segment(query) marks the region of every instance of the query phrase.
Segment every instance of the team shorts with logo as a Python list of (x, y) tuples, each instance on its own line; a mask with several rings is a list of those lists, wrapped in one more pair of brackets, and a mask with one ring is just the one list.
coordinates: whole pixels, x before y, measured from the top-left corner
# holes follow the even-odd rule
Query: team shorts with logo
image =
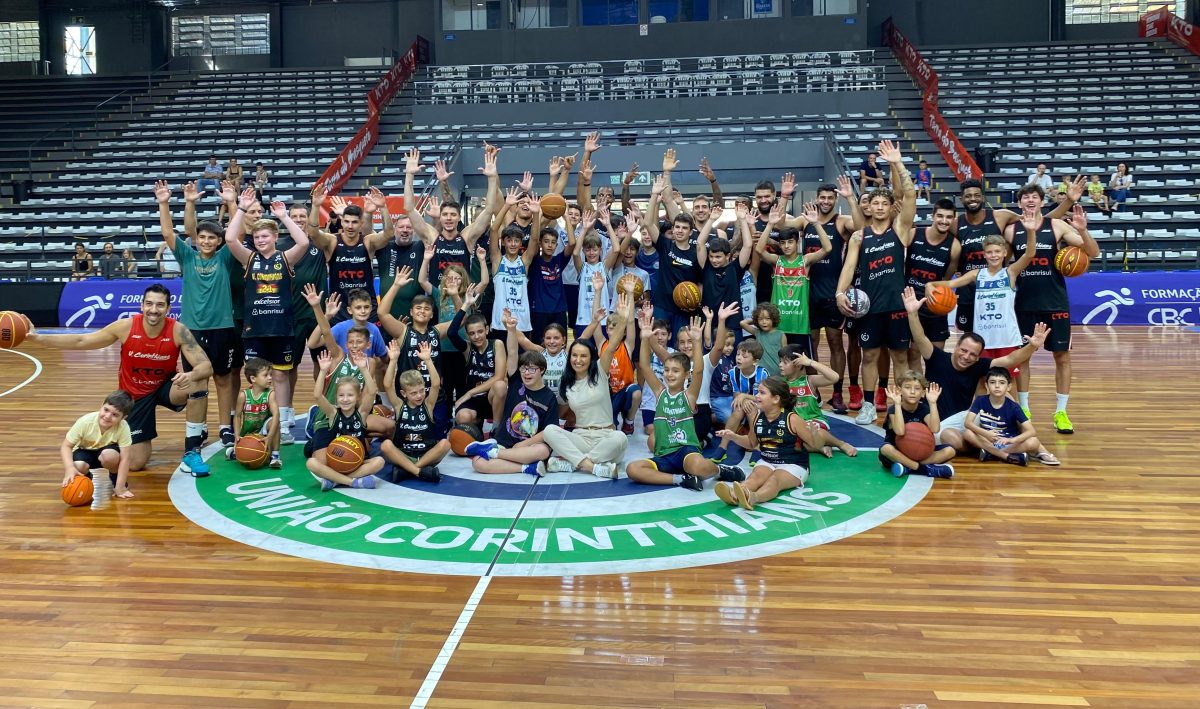
[(893, 350), (907, 350), (911, 342), (911, 334), (906, 311), (870, 313), (860, 318), (847, 320), (847, 331), (857, 338), (862, 349), (873, 349), (883, 347)]
[(275, 337), (244, 337), (243, 341), (246, 358), (258, 357), (266, 360), (272, 364), (274, 369), (281, 370), (288, 370), (294, 367), (293, 338), (289, 336), (277, 336)]
[(1044, 347), (1049, 352), (1062, 352), (1071, 350), (1071, 328), (1069, 311), (1017, 311), (1018, 324), (1021, 334), (1026, 337), (1032, 337), (1036, 323), (1044, 323), (1050, 328)]
[(700, 449), (692, 446), (684, 446), (665, 455), (652, 457), (650, 461), (659, 472), (670, 474), (686, 474), (684, 463), (687, 457), (692, 454), (701, 455)]
[[(235, 368), (239, 368), (244, 364), (239, 332), (233, 327), (205, 330), (191, 330), (197, 342), (208, 357), (213, 367), (213, 374), (221, 376), (227, 375)], [(191, 372), (193, 367), (186, 357), (182, 359), (184, 372)]]
[(810, 299), (810, 310), (809, 314), (810, 324), (810, 329), (814, 331), (824, 328), (844, 329), (846, 324), (846, 316), (837, 308), (836, 297), (827, 299)]
[(185, 407), (185, 403), (175, 404), (170, 401), (170, 394), (173, 384), (172, 380), (168, 379), (161, 384), (158, 389), (143, 397), (135, 400), (133, 408), (127, 419), (131, 434), (132, 443), (136, 444), (153, 440), (157, 437), (156, 422), (156, 408), (160, 406), (175, 412), (182, 412)]

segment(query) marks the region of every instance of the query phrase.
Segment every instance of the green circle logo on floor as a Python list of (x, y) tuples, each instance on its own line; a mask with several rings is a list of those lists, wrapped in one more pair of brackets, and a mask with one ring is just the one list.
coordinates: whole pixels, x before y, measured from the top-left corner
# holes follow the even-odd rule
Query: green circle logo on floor
[(863, 450), (857, 458), (812, 456), (813, 472), (807, 484), (749, 510), (728, 507), (712, 493), (639, 485), (626, 480), (609, 481), (578, 473), (549, 475), (537, 481), (527, 476), (490, 476), (472, 473), (466, 460), (452, 457), (442, 463), (443, 481), (436, 485), (412, 481), (397, 485), (381, 481), (373, 491), (341, 488), (323, 494), (305, 467), (298, 445), (285, 449), (283, 470), (247, 470), (219, 455), (211, 458), (212, 476), (198, 479), (177, 472), (168, 487), (174, 504), (192, 521), (223, 536), (254, 546), (295, 556), (348, 565), (422, 573), (548, 576), (646, 571), (722, 563), (778, 554), (847, 538), (899, 516), (919, 502), (932, 486), (930, 478), (909, 476), (898, 480), (880, 468), (873, 450)]

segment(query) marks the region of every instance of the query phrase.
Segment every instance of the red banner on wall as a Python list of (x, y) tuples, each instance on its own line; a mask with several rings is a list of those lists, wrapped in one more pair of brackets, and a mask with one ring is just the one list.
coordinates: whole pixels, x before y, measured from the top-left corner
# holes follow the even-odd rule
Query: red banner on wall
[(984, 174), (941, 114), (938, 105), (939, 78), (936, 72), (915, 47), (889, 17), (883, 24), (883, 42), (892, 49), (893, 53), (919, 88), (923, 98), (923, 124), (927, 133), (934, 142), (942, 156), (958, 180), (980, 179)]
[(1153, 37), (1160, 37), (1166, 35), (1166, 23), (1167, 17), (1171, 14), (1165, 6), (1154, 10), (1148, 11), (1139, 18), (1139, 36), (1148, 38)]
[(1164, 6), (1148, 12), (1139, 18), (1139, 35), (1146, 38), (1165, 37), (1185, 49), (1196, 55), (1200, 56), (1200, 33), (1197, 32), (1196, 27), (1180, 18)]

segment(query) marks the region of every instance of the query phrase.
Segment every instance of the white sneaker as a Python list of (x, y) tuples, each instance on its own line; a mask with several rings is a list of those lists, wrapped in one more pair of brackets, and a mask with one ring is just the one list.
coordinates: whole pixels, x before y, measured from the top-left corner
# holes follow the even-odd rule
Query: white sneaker
[(873, 406), (864, 405), (855, 419), (855, 422), (860, 425), (870, 425), (874, 424), (878, 416), (878, 415)]
[(568, 461), (564, 458), (557, 456), (552, 456), (547, 463), (547, 469), (549, 472), (556, 473), (572, 472), (577, 469)]
[(288, 429), (281, 430), (279, 443), (282, 445), (291, 445), (295, 443), (295, 439), (290, 428)]
[(615, 464), (611, 463), (594, 463), (592, 473), (595, 477), (610, 479), (616, 479), (617, 475), (617, 470)]

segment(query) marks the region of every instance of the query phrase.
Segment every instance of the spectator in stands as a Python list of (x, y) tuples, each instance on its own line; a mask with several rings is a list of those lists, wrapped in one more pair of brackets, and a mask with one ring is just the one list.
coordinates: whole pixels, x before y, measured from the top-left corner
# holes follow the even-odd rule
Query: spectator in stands
[(1109, 186), (1112, 191), (1113, 212), (1118, 210), (1128, 198), (1133, 185), (1133, 178), (1126, 163), (1122, 162), (1117, 164), (1116, 170), (1112, 175), (1110, 179)]
[(233, 184), (236, 191), (240, 191), (243, 183), (244, 171), (238, 162), (236, 158), (231, 158), (230, 162), (225, 174), (225, 179)]
[(922, 193), (926, 201), (931, 202), (931, 197), (932, 175), (925, 160), (919, 162), (918, 168), (914, 173), (914, 183), (917, 190), (917, 196), (920, 200)]
[(167, 247), (166, 242), (162, 243), (156, 252), (155, 257), (161, 277), (166, 278), (176, 278), (180, 277), (181, 273), (179, 264), (173, 252)]
[(262, 162), (256, 162), (255, 169), (254, 183), (258, 198), (261, 204), (264, 200), (264, 196), (265, 190), (269, 182), (269, 174)]
[(1036, 185), (1042, 188), (1043, 192), (1048, 193), (1052, 192), (1053, 182), (1052, 178), (1047, 172), (1047, 166), (1043, 163), (1039, 163), (1034, 173), (1030, 174), (1027, 180), (1027, 185), (1032, 184)]
[(122, 251), (122, 259), (124, 263), (123, 272), (126, 278), (131, 278), (136, 276), (137, 270), (137, 261), (131, 249), (127, 248)]
[(103, 251), (99, 261), (98, 272), (104, 279), (109, 280), (115, 277), (120, 277), (123, 272), (123, 263), (120, 256), (115, 252), (112, 242), (106, 242), (103, 247)]
[(1100, 180), (1100, 175), (1092, 174), (1091, 180), (1088, 184), (1088, 194), (1090, 199), (1102, 212), (1111, 213), (1111, 206), (1108, 198), (1105, 192), (1105, 186)]
[(201, 176), (197, 183), (197, 189), (203, 192), (211, 185), (214, 193), (220, 193), (219, 183), (224, 175), (224, 171), (218, 163), (216, 155), (212, 155), (203, 167)]
[(75, 252), (72, 259), (72, 265), (71, 280), (83, 280), (87, 278), (92, 274), (93, 264), (92, 258), (90, 254), (86, 249), (85, 244), (78, 241), (75, 245)]
[(885, 177), (876, 162), (877, 158), (876, 153), (871, 152), (863, 162), (859, 169), (860, 193), (866, 193), (874, 189), (885, 187)]

